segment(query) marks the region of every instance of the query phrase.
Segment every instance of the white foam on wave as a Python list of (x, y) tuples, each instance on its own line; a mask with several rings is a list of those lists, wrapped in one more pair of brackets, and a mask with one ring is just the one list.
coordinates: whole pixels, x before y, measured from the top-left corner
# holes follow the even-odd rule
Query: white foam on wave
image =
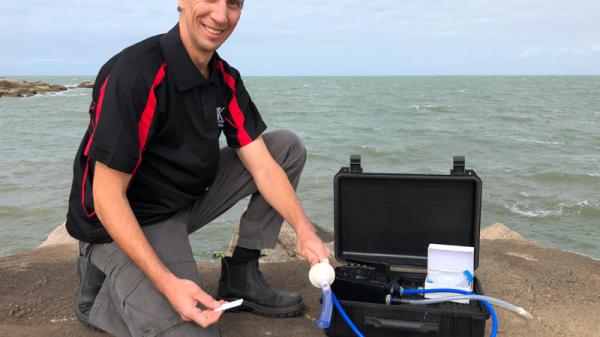
[(523, 202), (517, 202), (512, 205), (508, 205), (504, 204), (504, 207), (513, 213), (527, 217), (534, 218), (555, 217), (560, 216), (565, 214), (565, 212), (571, 209), (575, 209), (575, 214), (577, 215), (581, 214), (583, 207), (591, 205), (588, 200), (584, 200), (579, 202), (566, 202), (560, 203), (550, 209), (545, 209), (529, 210), (523, 209)]
[(544, 141), (533, 139), (528, 139), (516, 138), (514, 139), (520, 142), (530, 143), (548, 145), (559, 145), (563, 144), (562, 142), (554, 141)]
[(73, 89), (69, 89), (64, 91), (52, 92), (37, 94), (30, 97), (57, 97), (55, 96), (64, 97), (71, 97), (88, 96), (89, 94), (90, 93), (85, 93), (78, 90)]
[(563, 214), (562, 209), (556, 210), (523, 210), (519, 208), (519, 203), (518, 203), (511, 206), (506, 204), (503, 206), (513, 213), (527, 217), (533, 218), (546, 217), (555, 216), (559, 216)]
[(411, 105), (407, 106), (408, 108), (417, 109), (415, 110), (426, 109), (447, 108), (451, 108), (453, 106), (449, 105), (441, 105), (431, 104), (427, 104), (425, 105)]
[(379, 147), (375, 147), (368, 145), (363, 144), (362, 146), (361, 144), (361, 149), (366, 150), (370, 150), (374, 152), (375, 153), (382, 153), (386, 152), (381, 148)]

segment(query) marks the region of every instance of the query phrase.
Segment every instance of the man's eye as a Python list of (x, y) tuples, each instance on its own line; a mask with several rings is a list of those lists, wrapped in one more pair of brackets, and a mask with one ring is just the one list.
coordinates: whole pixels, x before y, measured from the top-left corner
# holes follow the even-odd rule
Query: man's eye
[(228, 5), (231, 7), (240, 8), (240, 10), (243, 6), (244, 1), (242, 0), (228, 0)]

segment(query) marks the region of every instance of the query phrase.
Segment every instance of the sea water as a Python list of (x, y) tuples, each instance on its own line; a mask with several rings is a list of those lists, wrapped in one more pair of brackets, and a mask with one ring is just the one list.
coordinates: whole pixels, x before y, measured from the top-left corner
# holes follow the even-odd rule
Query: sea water
[[(348, 165), (349, 154), (361, 154), (365, 171), (448, 174), (453, 155), (465, 155), (467, 167), (476, 171), (483, 181), (482, 227), (498, 222), (504, 223), (526, 237), (544, 244), (600, 259), (600, 76), (459, 76), (451, 77), (245, 77), (245, 84), (270, 129), (285, 128), (293, 130), (304, 139), (309, 157), (297, 192), (312, 221), (326, 228), (333, 228), (333, 177), (340, 167)], [(72, 176), (73, 158), (89, 120), (87, 113), (92, 90), (72, 88), (67, 91), (24, 98), (0, 97), (0, 256), (36, 247), (43, 241), (51, 230), (64, 221)], [(245, 201), (191, 236), (195, 257), (205, 259), (226, 249), (244, 205)], [(94, 77), (21, 77), (27, 80), (39, 80), (72, 86)]]

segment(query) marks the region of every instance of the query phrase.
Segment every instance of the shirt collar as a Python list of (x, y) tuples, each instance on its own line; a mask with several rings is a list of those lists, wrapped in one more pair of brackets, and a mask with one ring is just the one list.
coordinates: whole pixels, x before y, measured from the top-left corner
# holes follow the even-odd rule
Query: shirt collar
[(215, 51), (209, 63), (210, 80), (207, 80), (197, 68), (191, 59), (182, 42), (180, 35), (179, 24), (177, 24), (167, 33), (160, 38), (160, 43), (162, 52), (165, 57), (168, 67), (173, 76), (177, 88), (181, 91), (185, 91), (198, 86), (206, 84), (210, 82), (216, 85), (218, 82), (218, 77), (217, 70), (215, 66), (215, 62), (219, 57)]

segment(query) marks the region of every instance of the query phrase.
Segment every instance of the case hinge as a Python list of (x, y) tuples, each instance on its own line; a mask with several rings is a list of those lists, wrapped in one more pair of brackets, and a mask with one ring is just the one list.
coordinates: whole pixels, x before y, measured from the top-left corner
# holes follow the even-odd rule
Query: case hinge
[(361, 173), (363, 172), (361, 164), (361, 156), (359, 155), (350, 155), (350, 173)]

